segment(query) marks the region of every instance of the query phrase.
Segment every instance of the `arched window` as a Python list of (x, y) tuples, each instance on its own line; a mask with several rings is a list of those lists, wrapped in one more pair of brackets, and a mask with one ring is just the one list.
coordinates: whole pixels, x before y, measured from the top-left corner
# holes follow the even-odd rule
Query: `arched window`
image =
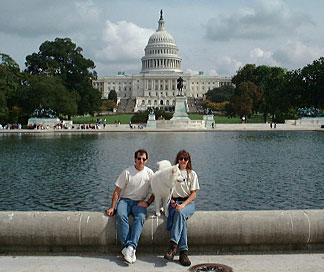
[(160, 105), (163, 105), (163, 100), (160, 100)]

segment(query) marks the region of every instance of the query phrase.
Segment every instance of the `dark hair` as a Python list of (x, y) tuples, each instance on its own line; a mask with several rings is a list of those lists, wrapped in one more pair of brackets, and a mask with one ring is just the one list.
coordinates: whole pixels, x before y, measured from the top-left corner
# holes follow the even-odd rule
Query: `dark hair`
[(144, 149), (140, 149), (136, 151), (134, 157), (135, 158), (137, 158), (138, 155), (142, 155), (145, 154), (146, 155), (146, 159), (148, 159), (148, 154), (146, 150)]
[(179, 163), (179, 159), (180, 157), (187, 158), (188, 158), (188, 162), (186, 168), (189, 173), (192, 169), (192, 165), (190, 153), (185, 150), (180, 150), (177, 155), (175, 160), (174, 164), (178, 164)]

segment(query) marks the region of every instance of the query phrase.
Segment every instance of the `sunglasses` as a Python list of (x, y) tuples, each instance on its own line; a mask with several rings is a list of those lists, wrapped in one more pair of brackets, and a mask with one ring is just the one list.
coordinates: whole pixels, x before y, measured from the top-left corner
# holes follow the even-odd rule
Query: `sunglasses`
[(188, 161), (190, 159), (188, 158), (181, 157), (177, 160), (181, 161), (184, 160), (184, 161)]
[(146, 158), (142, 158), (138, 157), (137, 160), (140, 161), (141, 161), (141, 160), (145, 162), (147, 159)]

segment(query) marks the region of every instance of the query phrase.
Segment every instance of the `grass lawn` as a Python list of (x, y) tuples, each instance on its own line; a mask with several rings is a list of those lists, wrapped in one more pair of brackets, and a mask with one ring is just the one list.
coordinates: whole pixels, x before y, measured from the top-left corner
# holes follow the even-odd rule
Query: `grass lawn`
[(105, 119), (107, 120), (107, 124), (114, 124), (116, 120), (118, 120), (122, 123), (120, 124), (128, 124), (130, 121), (133, 115), (134, 114), (114, 114), (110, 115), (106, 115), (94, 116), (76, 117), (72, 118), (74, 124), (85, 124), (96, 123), (97, 121), (97, 119)]
[[(133, 114), (111, 114), (113, 115), (90, 116), (80, 117), (76, 117), (72, 118), (74, 124), (83, 124), (96, 123), (98, 118), (105, 119), (106, 117), (107, 123), (108, 124), (114, 124), (115, 120), (119, 120), (122, 124), (128, 124), (132, 118)], [(241, 123), (241, 119), (239, 117), (229, 118), (225, 116), (214, 116), (215, 121), (216, 125), (218, 123), (230, 124), (237, 123)], [(262, 117), (254, 117), (247, 119), (247, 123), (263, 123), (264, 121)], [(201, 120), (203, 119), (203, 115), (199, 114), (189, 114), (189, 118), (192, 120)]]
[[(216, 115), (218, 116), (214, 116), (214, 119), (216, 124), (219, 123), (228, 124), (241, 123), (241, 119), (239, 117), (229, 118), (226, 116), (222, 116)], [(263, 123), (264, 121), (263, 117), (252, 117), (247, 119), (247, 123)], [(199, 114), (189, 114), (189, 118), (192, 120), (201, 120), (203, 119), (203, 115)]]

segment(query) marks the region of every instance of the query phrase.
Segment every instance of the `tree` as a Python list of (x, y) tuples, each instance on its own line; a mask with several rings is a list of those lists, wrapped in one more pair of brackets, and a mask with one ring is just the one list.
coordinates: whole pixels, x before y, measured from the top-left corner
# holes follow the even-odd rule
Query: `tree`
[(236, 86), (234, 94), (231, 99), (231, 102), (233, 110), (237, 115), (241, 116), (245, 115), (246, 116), (250, 116), (258, 103), (260, 102), (262, 92), (260, 87), (253, 83), (254, 82), (242, 82), (237, 86)]
[(313, 63), (306, 66), (300, 71), (299, 76), (299, 81), (303, 87), (303, 91), (302, 96), (304, 101), (306, 105), (304, 106), (319, 108), (324, 108), (324, 56), (319, 59), (313, 61)]
[(54, 110), (58, 115), (75, 115), (77, 112), (77, 103), (79, 99), (79, 96), (77, 92), (68, 91), (64, 84), (62, 79), (58, 77), (49, 77), (44, 75), (40, 75), (30, 76), (29, 74), (24, 82), (24, 86), (19, 90), (18, 97), (19, 104), (23, 111), (25, 121), (29, 117), (32, 112), (41, 105), (45, 108), (50, 108)]
[(115, 101), (113, 102), (117, 103), (117, 94), (115, 90), (111, 90), (109, 93), (108, 98), (108, 100)]
[(149, 111), (145, 110), (147, 111), (139, 111), (134, 114), (131, 119), (131, 123), (135, 124), (138, 123), (146, 123), (148, 119)]
[(210, 102), (209, 100), (205, 100), (203, 104), (204, 104), (204, 108), (207, 109), (211, 109), (213, 111), (225, 111), (227, 106), (228, 103), (229, 105), (229, 102), (227, 101), (218, 103)]
[(266, 122), (267, 114), (278, 115), (283, 114), (286, 112), (290, 111), (290, 104), (289, 100), (290, 96), (288, 96), (286, 83), (287, 79), (287, 73), (285, 69), (278, 67), (272, 67), (264, 65), (256, 67), (256, 65), (252, 64), (247, 64), (237, 72), (237, 74), (233, 77), (232, 82), (238, 86), (240, 83), (249, 81), (260, 87), (260, 92), (256, 93), (254, 97), (252, 95), (251, 97), (253, 101), (253, 112), (262, 111)]
[(234, 87), (230, 85), (225, 85), (218, 88), (213, 88), (215, 89), (209, 90), (206, 94), (206, 99), (212, 102), (216, 103), (220, 103), (228, 101), (230, 101), (230, 99), (234, 92)]
[(233, 76), (232, 81), (235, 85), (239, 85), (240, 83), (249, 81), (255, 83), (255, 75), (256, 65), (254, 64), (246, 64), (246, 65), (238, 70), (235, 76)]
[(102, 99), (102, 104), (100, 108), (101, 111), (113, 111), (113, 109), (117, 107), (117, 105), (114, 101), (105, 99), (103, 101)]
[(13, 113), (17, 111), (13, 109), (16, 105), (15, 99), (16, 93), (20, 85), (21, 71), (20, 73), (19, 65), (8, 55), (0, 53), (0, 123), (7, 122), (17, 122), (17, 119)]
[(250, 97), (242, 95), (234, 95), (232, 98), (231, 102), (233, 110), (235, 114), (241, 117), (244, 116), (251, 116), (252, 112), (252, 100)]
[(9, 110), (7, 105), (7, 101), (4, 94), (0, 91), (0, 124), (7, 122), (9, 114)]
[(97, 77), (96, 73), (94, 70), (95, 66), (93, 61), (89, 59), (85, 59), (82, 54), (82, 48), (78, 47), (68, 38), (62, 39), (56, 37), (55, 41), (47, 41), (42, 44), (41, 45), (38, 53), (34, 53), (26, 57), (26, 72), (32, 75), (45, 75), (51, 77), (60, 77), (68, 91), (74, 95), (76, 91), (80, 97), (78, 101), (78, 108), (77, 112), (80, 114), (89, 113), (93, 113), (98, 110), (101, 104), (100, 100), (101, 96), (98, 90), (92, 87), (92, 83), (91, 81)]
[(280, 67), (258, 66), (255, 71), (255, 83), (262, 88), (263, 94), (263, 99), (260, 109), (263, 113), (265, 121), (268, 114), (275, 116), (284, 115), (284, 113), (289, 111), (289, 100), (287, 99), (287, 95), (285, 86), (287, 78), (286, 75), (286, 70)]

